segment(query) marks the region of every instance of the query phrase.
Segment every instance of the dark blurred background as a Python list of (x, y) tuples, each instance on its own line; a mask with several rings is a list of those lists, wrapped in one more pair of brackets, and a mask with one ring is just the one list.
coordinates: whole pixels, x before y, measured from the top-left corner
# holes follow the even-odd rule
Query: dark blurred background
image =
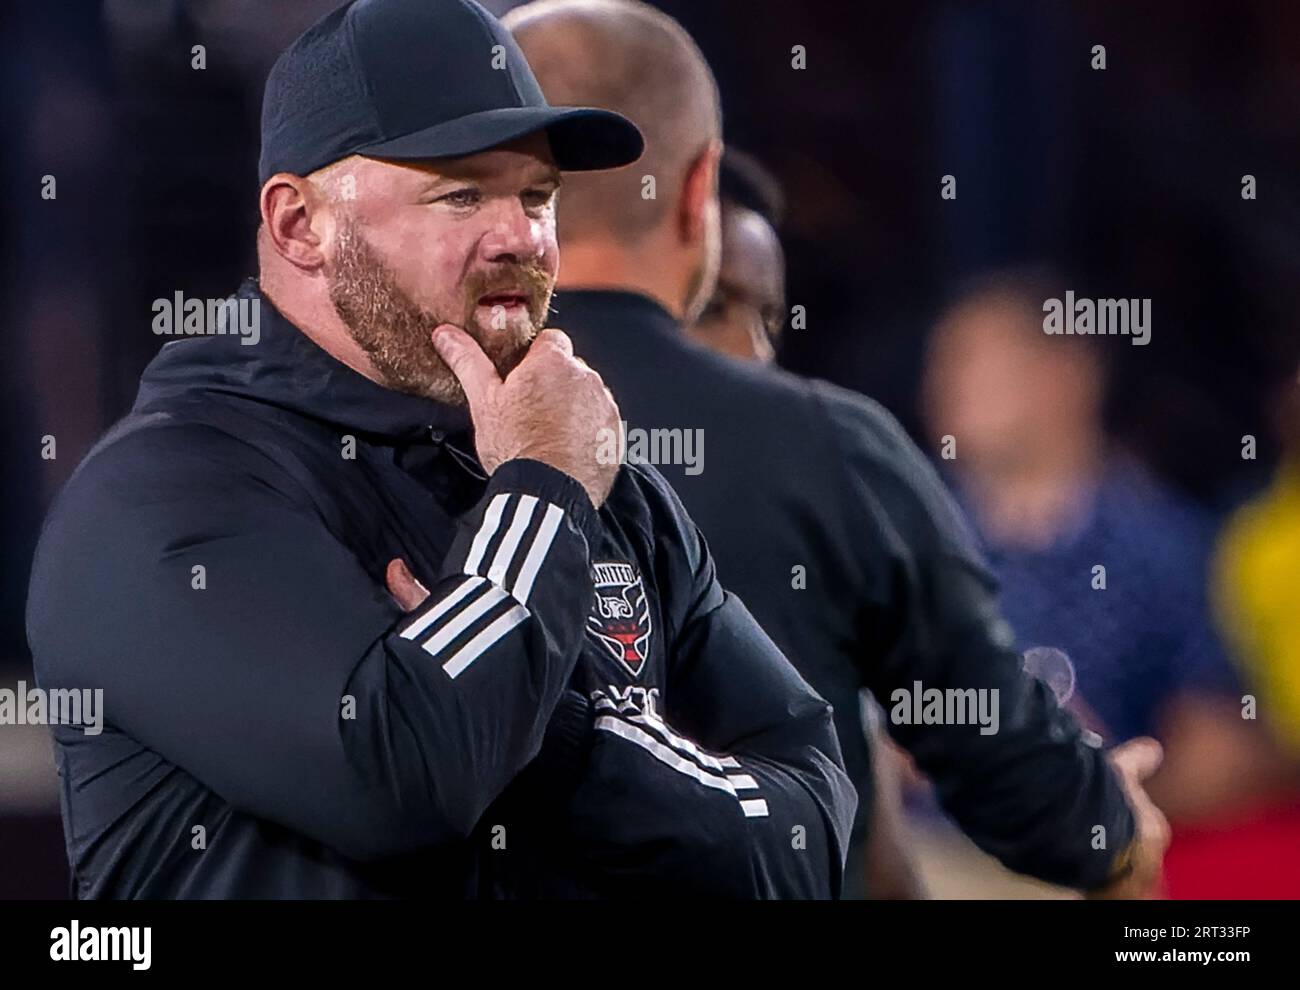
[[(928, 332), (956, 289), (971, 275), (1012, 263), (1048, 263), (1080, 295), (1149, 297), (1155, 323), (1150, 345), (1111, 347), (1106, 422), (1113, 436), (1175, 491), (1218, 521), (1266, 487), (1279, 463), (1286, 431), (1279, 423), (1300, 357), (1300, 192), (1300, 5), (1280, 0), (1146, 2), (912, 2), (857, 5), (811, 0), (659, 0), (696, 38), (720, 80), (727, 140), (759, 156), (785, 187), (789, 303), (807, 307), (807, 328), (782, 335), (780, 364), (866, 392), (883, 402), (922, 440), (919, 388)], [(23, 626), (26, 576), (43, 514), (55, 492), (101, 432), (130, 406), (140, 371), (161, 343), (150, 331), (151, 301), (175, 293), (220, 298), (253, 270), (261, 84), (278, 50), (338, 0), (11, 0), (0, 6), (5, 196), (0, 202), (4, 309), (1, 462), (0, 685), (30, 676)], [(54, 775), (46, 731), (0, 726), (0, 896), (64, 896), (67, 886)], [(807, 69), (787, 72), (794, 44), (806, 46)], [(944, 174), (957, 176), (957, 199), (939, 198)], [(1092, 45), (1105, 45), (1106, 69), (1092, 69)], [(1245, 174), (1257, 179), (1258, 199), (1242, 200)], [(1257, 438), (1257, 457), (1242, 458), (1242, 436)], [(41, 458), (46, 435), (56, 437), (56, 458)], [(40, 195), (47, 174), (57, 182), (56, 199)], [(204, 45), (205, 68), (194, 69), (194, 45)]]

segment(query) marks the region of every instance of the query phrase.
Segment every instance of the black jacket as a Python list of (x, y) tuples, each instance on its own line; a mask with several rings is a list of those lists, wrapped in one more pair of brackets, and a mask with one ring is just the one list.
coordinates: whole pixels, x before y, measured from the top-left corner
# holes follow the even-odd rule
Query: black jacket
[[(724, 584), (736, 593), (815, 689), (832, 703), (847, 768), (861, 796), (855, 841), (861, 843), (870, 799), (869, 754), (858, 693), (868, 687), (890, 714), (896, 690), (997, 689), (1001, 724), (990, 736), (973, 724), (888, 724), (890, 733), (934, 780), (941, 803), (975, 842), (1016, 870), (1053, 882), (1089, 889), (1104, 882), (1115, 854), (1130, 842), (1134, 823), (1116, 778), (1044, 687), (1023, 673), (1011, 632), (999, 614), (995, 586), (955, 504), (928, 462), (889, 413), (863, 395), (716, 355), (690, 343), (669, 313), (645, 296), (611, 291), (569, 291), (555, 295), (553, 323), (573, 336), (576, 351), (601, 373), (616, 398), (629, 431), (628, 455), (656, 451), (652, 431), (701, 430), (703, 458), (695, 463), (658, 465), (708, 539)], [(659, 453), (672, 448), (673, 434), (660, 433)]]
[[(599, 513), (573, 478), (535, 461), (509, 461), (487, 479), (476, 462), (464, 412), (381, 388), (328, 356), (262, 300), (260, 343), (215, 336), (169, 343), (147, 369), (134, 410), (90, 452), (51, 509), (35, 561), (28, 611), (29, 638), (41, 687), (103, 688), (106, 731), (93, 737), (67, 725), (55, 729), (67, 847), (78, 897), (483, 897), (648, 895), (836, 896), (854, 807), (826, 702), (812, 692), (737, 601), (719, 588), (708, 552), (671, 490), (654, 471), (623, 469)], [(432, 596), (405, 617), (385, 590), (385, 566), (402, 556)]]

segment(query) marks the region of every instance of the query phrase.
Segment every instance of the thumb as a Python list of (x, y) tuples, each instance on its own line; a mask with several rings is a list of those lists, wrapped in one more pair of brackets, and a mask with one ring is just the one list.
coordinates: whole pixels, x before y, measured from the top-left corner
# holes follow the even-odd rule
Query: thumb
[(1116, 767), (1136, 781), (1142, 781), (1154, 774), (1163, 761), (1163, 749), (1159, 742), (1149, 737), (1137, 737), (1115, 748), (1111, 754)]
[(491, 361), (476, 341), (462, 329), (452, 324), (441, 324), (433, 331), (432, 340), (434, 347), (459, 381), (473, 410), (488, 390), (502, 381)]
[(414, 610), (429, 596), (429, 592), (411, 573), (405, 562), (399, 558), (395, 558), (389, 562), (386, 572), (386, 581), (389, 592), (403, 610), (409, 612)]

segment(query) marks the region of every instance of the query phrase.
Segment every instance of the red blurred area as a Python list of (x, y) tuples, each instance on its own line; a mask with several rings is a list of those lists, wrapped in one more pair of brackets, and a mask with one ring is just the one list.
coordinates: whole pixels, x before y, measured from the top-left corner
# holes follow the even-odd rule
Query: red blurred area
[(1176, 826), (1165, 862), (1165, 894), (1172, 899), (1292, 899), (1300, 897), (1300, 799), (1256, 809), (1245, 815), (1219, 819), (1212, 823)]

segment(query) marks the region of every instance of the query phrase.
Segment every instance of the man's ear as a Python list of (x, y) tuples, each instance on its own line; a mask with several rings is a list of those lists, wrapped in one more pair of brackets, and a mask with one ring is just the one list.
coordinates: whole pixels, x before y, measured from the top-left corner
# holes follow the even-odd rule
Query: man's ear
[(292, 265), (305, 271), (317, 271), (327, 260), (323, 249), (325, 236), (332, 227), (329, 203), (322, 191), (309, 179), (288, 173), (277, 173), (266, 181), (260, 193), (260, 209), (263, 225), (276, 252)]
[(686, 242), (694, 245), (706, 237), (710, 209), (718, 211), (718, 175), (723, 146), (717, 139), (711, 141), (689, 166), (684, 178), (681, 201), (678, 213), (678, 234)]

